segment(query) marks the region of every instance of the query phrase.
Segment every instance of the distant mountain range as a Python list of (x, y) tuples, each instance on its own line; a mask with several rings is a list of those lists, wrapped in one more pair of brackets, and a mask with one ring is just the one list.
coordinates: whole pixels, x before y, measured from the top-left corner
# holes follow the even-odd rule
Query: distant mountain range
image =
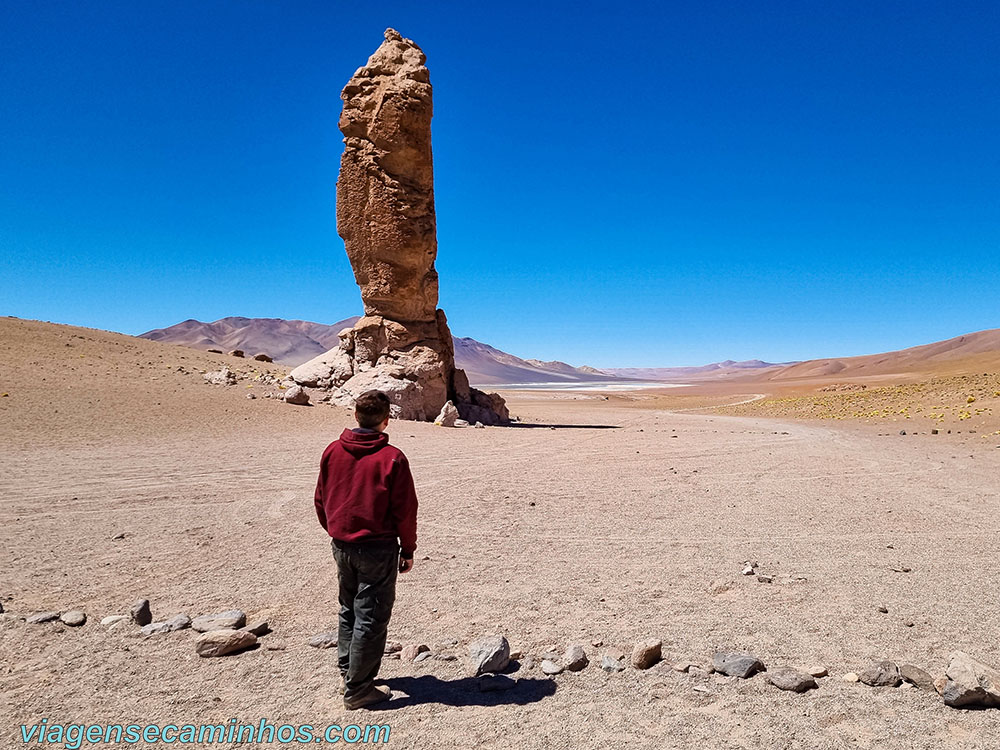
[(186, 346), (202, 350), (217, 349), (227, 352), (236, 349), (242, 350), (249, 356), (259, 353), (266, 353), (279, 363), (294, 366), (305, 362), (339, 345), (338, 332), (344, 328), (353, 326), (359, 318), (355, 316), (330, 325), (319, 324), (306, 321), (265, 318), (228, 317), (209, 323), (190, 319), (167, 328), (151, 330), (139, 336), (146, 339)]
[[(520, 358), (471, 338), (454, 337), (456, 365), (465, 370), (474, 385), (522, 384), (544, 382), (582, 383), (615, 380), (644, 380), (678, 383), (703, 383), (716, 380), (748, 382), (784, 382), (835, 377), (847, 378), (920, 372), (927, 373), (975, 371), (1000, 367), (1000, 328), (963, 335), (944, 341), (893, 352), (836, 359), (823, 359), (785, 363), (770, 363), (759, 360), (726, 361), (695, 367), (639, 368), (608, 368), (576, 367), (563, 362)], [(296, 366), (339, 345), (338, 331), (356, 324), (356, 316), (329, 325), (297, 320), (231, 317), (208, 323), (191, 319), (175, 325), (141, 334), (143, 338), (200, 349), (243, 350), (249, 357), (262, 351), (281, 364)]]
[(710, 364), (702, 366), (658, 368), (610, 368), (602, 371), (608, 374), (617, 377), (668, 382), (695, 379), (699, 380), (729, 377), (751, 371), (757, 371), (772, 368), (779, 368), (796, 363), (770, 363), (755, 359), (737, 362), (730, 360)]
[[(294, 367), (339, 345), (338, 333), (344, 328), (353, 326), (359, 318), (355, 316), (330, 325), (297, 320), (266, 318), (227, 317), (210, 323), (190, 319), (167, 328), (157, 329), (141, 334), (142, 338), (204, 350), (217, 349), (227, 352), (236, 349), (242, 350), (249, 356), (265, 352), (277, 362)], [(566, 363), (522, 359), (470, 338), (454, 337), (456, 365), (465, 370), (473, 385), (519, 384), (537, 382), (582, 382), (605, 381), (621, 377), (590, 368), (576, 368)]]

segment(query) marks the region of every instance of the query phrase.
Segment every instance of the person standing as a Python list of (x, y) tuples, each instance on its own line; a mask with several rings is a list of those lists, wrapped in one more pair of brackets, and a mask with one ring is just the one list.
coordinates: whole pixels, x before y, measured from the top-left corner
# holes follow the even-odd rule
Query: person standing
[(386, 431), (390, 417), (390, 400), (384, 392), (373, 390), (361, 394), (354, 403), (357, 428), (347, 429), (323, 452), (314, 500), (319, 523), (329, 534), (338, 571), (339, 593), (338, 663), (341, 674), (344, 707), (351, 711), (392, 698), (388, 687), (374, 685), (381, 663), (394, 602), (397, 574), (412, 571), (416, 542), (417, 498), (407, 458), (398, 448), (390, 445)]

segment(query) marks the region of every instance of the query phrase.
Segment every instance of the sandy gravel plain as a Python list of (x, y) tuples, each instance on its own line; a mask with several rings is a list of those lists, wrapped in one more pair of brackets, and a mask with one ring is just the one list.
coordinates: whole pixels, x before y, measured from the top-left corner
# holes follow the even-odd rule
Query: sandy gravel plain
[[(510, 394), (520, 427), (450, 430), (413, 422), (390, 425), (391, 440), (409, 455), (421, 500), (417, 567), (402, 579), (390, 637), (458, 654), (462, 661), (385, 662), (383, 675), (397, 696), (385, 711), (346, 713), (340, 706), (333, 653), (307, 647), (307, 638), (335, 623), (335, 573), (327, 539), (314, 518), (311, 498), (318, 456), (350, 419), (348, 411), (328, 406), (292, 407), (262, 396), (271, 385), (206, 386), (200, 372), (226, 364), (254, 375), (283, 369), (97, 331), (6, 319), (0, 321), (0, 603), (0, 747), (19, 747), (17, 726), (47, 717), (54, 722), (185, 723), (270, 720), (278, 723), (389, 722), (392, 748), (997, 748), (1000, 744), (1000, 711), (956, 711), (916, 688), (874, 689), (839, 679), (885, 657), (940, 674), (954, 648), (1000, 666), (1000, 439), (965, 421), (950, 434), (901, 436), (896, 421), (823, 419), (820, 415), (761, 416), (757, 401), (733, 416), (714, 406), (754, 396), (753, 387), (732, 393), (673, 395)], [(191, 630), (144, 639), (133, 627), (103, 628), (101, 617), (123, 613), (137, 597), (149, 597), (156, 618), (237, 608), (269, 620), (273, 631), (257, 650), (216, 660), (197, 657)], [(546, 678), (538, 668), (520, 668), (514, 690), (481, 694), (465, 671), (465, 646), (477, 636), (499, 631), (536, 663), (549, 646), (584, 644), (592, 664), (581, 672)], [(717, 649), (751, 650), (770, 666), (823, 664), (832, 674), (806, 695), (782, 693), (762, 679), (693, 678), (670, 669), (681, 658), (708, 663)], [(651, 636), (663, 639), (665, 661), (651, 670), (606, 674), (598, 668), (601, 656)], [(31, 612), (83, 608), (91, 618), (82, 628), (24, 623)], [(777, 580), (769, 585), (739, 574), (748, 558)]]

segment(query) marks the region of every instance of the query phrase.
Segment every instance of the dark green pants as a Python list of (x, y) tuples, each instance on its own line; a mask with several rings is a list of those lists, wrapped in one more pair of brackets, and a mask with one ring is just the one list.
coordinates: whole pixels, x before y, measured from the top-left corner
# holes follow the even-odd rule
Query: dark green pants
[(379, 670), (386, 642), (388, 626), (395, 598), (395, 589), (398, 570), (399, 546), (394, 542), (348, 543), (332, 540), (333, 555), (338, 565), (339, 596), (338, 664), (346, 684), (345, 700), (363, 695), (369, 691)]

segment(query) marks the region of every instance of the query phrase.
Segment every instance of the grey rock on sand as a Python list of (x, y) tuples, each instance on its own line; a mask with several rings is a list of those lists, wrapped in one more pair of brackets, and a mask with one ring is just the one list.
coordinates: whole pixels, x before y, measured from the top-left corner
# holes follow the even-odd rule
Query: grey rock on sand
[(766, 667), (760, 659), (750, 654), (733, 652), (718, 652), (713, 657), (713, 666), (716, 671), (724, 675), (747, 679), (759, 672), (765, 671)]
[(455, 427), (460, 415), (457, 408), (450, 400), (445, 403), (440, 412), (435, 420), (435, 425), (446, 427)]
[(878, 687), (886, 686), (891, 687), (897, 687), (902, 681), (898, 667), (894, 662), (887, 660), (874, 663), (858, 674), (859, 681), (869, 686)]
[(625, 665), (623, 661), (608, 655), (604, 655), (601, 661), (600, 668), (606, 672), (619, 672), (624, 671)]
[(242, 628), (246, 623), (246, 614), (241, 610), (237, 609), (233, 609), (218, 613), (201, 615), (195, 618), (191, 624), (192, 629), (198, 632), (205, 632), (224, 629), (234, 629)]
[(149, 625), (152, 621), (152, 617), (150, 607), (150, 603), (148, 599), (139, 599), (134, 603), (130, 609), (129, 615), (134, 623), (140, 626)]
[[(308, 640), (308, 645), (317, 648), (323, 649), (336, 647), (338, 642), (338, 636), (337, 632), (330, 631), (320, 633), (315, 635)], [(394, 653), (388, 651), (385, 653)]]
[(804, 692), (810, 689), (814, 689), (818, 687), (817, 683), (814, 677), (794, 669), (786, 667), (780, 667), (767, 671), (767, 680), (776, 687), (782, 690), (794, 692)]
[(936, 685), (946, 705), (958, 708), (1000, 708), (1000, 671), (973, 658), (965, 652), (955, 651), (950, 656), (945, 678)]
[(113, 626), (119, 623), (131, 619), (126, 615), (113, 615), (102, 618), (100, 625), (108, 627)]
[(262, 352), (254, 355), (253, 360), (268, 363), (273, 362), (273, 358), (267, 354)]
[(45, 611), (47, 612), (42, 612), (29, 616), (26, 620), (26, 624), (39, 624), (53, 621), (59, 619), (61, 613), (57, 611)]
[(648, 639), (638, 643), (634, 647), (630, 657), (630, 663), (636, 669), (648, 669), (661, 660), (662, 656), (662, 641), (658, 639)]
[(87, 621), (87, 616), (83, 611), (77, 610), (71, 610), (63, 613), (59, 619), (68, 626), (75, 627), (82, 626)]
[(185, 629), (191, 626), (192, 620), (186, 615), (180, 614), (161, 622), (151, 623), (141, 628), (141, 633), (144, 635), (163, 634)]
[(933, 677), (923, 669), (910, 664), (899, 665), (899, 672), (902, 679), (908, 683), (922, 689), (931, 691), (935, 690)]
[(308, 405), (310, 400), (309, 394), (300, 385), (293, 385), (284, 392), (283, 399), (286, 403), (293, 405)]
[(575, 644), (568, 647), (562, 658), (562, 663), (565, 669), (571, 672), (581, 671), (589, 664), (589, 660), (582, 645)]
[[(403, 647), (400, 653), (401, 660), (406, 661), (413, 662), (419, 655), (430, 651), (429, 647), (425, 644), (410, 644)], [(488, 671), (496, 671), (494, 670), (485, 670)]]
[(562, 673), (563, 667), (552, 660), (546, 659), (540, 663), (540, 668), (543, 673), (550, 676)]
[(256, 620), (239, 629), (252, 633), (259, 638), (266, 635), (271, 632), (268, 621), (264, 620)]
[(474, 675), (500, 672), (508, 666), (510, 659), (510, 647), (506, 638), (501, 635), (491, 635), (479, 639), (470, 644), (469, 653), (472, 670)]
[(336, 192), (338, 233), (343, 239), (364, 306), (364, 317), (340, 336), (340, 346), (291, 373), (294, 382), (334, 389), (332, 402), (348, 406), (363, 392), (378, 388), (389, 395), (394, 418), (430, 421), (450, 399), (465, 420), (494, 424), (506, 423), (510, 417), (502, 397), (472, 389), (464, 371), (455, 368), (453, 341), (444, 312), (438, 309), (438, 275), (434, 266), (437, 250), (431, 134), (432, 90), (424, 53), (413, 41), (388, 28), (381, 45), (342, 90), (343, 110), (338, 124), (345, 140)]
[(195, 648), (197, 655), (204, 657), (220, 657), (241, 651), (256, 645), (257, 637), (248, 631), (223, 629), (225, 630), (213, 630), (205, 632), (196, 641)]

